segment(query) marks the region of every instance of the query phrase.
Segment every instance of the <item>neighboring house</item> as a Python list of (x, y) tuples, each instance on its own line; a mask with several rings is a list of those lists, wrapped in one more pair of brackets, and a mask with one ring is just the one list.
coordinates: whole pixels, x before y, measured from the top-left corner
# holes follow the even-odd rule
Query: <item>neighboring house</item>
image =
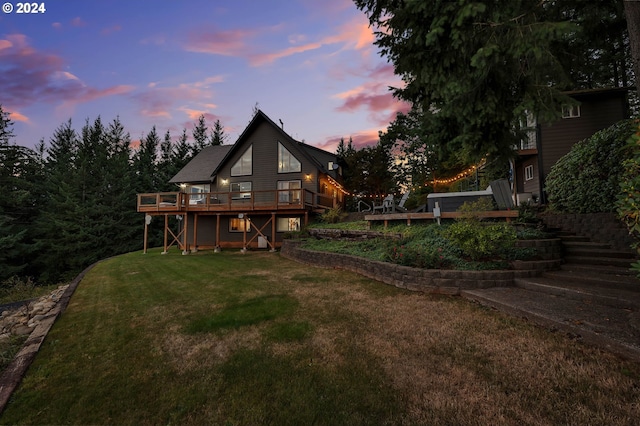
[(537, 124), (534, 119), (528, 123), (529, 130), (528, 135), (518, 148), (518, 157), (515, 162), (513, 181), (518, 203), (530, 200), (535, 200), (541, 203), (546, 203), (546, 197), (543, 190), (545, 179), (554, 164), (563, 156), (569, 152), (574, 144), (591, 136), (598, 131), (608, 127), (621, 120), (629, 117), (629, 110), (626, 87), (613, 89), (595, 89), (575, 91), (565, 93), (577, 101), (580, 105), (564, 107), (562, 119), (547, 125)]
[[(285, 232), (299, 230), (307, 223), (310, 214), (322, 212), (330, 208), (343, 205), (345, 194), (336, 155), (295, 140), (259, 110), (234, 145), (207, 146), (169, 181), (180, 187), (179, 193), (138, 194), (138, 211), (145, 213), (147, 225), (153, 216), (165, 217), (165, 246), (177, 243), (186, 252), (204, 248), (275, 248), (280, 246)], [(178, 216), (182, 228), (175, 234), (169, 227), (169, 216)], [(168, 235), (174, 238), (168, 245)]]

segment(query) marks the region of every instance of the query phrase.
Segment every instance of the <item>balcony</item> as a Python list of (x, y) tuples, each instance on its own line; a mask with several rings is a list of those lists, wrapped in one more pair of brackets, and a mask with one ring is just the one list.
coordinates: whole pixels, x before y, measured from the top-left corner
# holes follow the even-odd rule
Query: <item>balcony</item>
[(148, 213), (224, 212), (295, 211), (310, 211), (328, 209), (334, 207), (334, 197), (315, 193), (305, 189), (283, 190), (252, 191), (248, 192), (226, 192), (192, 193), (173, 192), (138, 194), (137, 201), (137, 211)]

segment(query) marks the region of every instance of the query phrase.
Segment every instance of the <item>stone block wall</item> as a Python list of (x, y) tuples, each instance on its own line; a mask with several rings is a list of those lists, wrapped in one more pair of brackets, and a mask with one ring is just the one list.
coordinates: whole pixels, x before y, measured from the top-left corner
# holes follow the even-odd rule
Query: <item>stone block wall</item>
[(632, 239), (623, 223), (612, 213), (593, 213), (589, 214), (546, 214), (542, 216), (543, 221), (548, 227), (561, 229), (582, 236), (588, 237), (594, 242), (611, 244), (611, 247), (616, 250), (631, 251)]
[(370, 260), (355, 256), (325, 252), (314, 251), (300, 248), (300, 243), (292, 240), (284, 240), (281, 249), (281, 255), (287, 258), (310, 265), (348, 270), (378, 281), (401, 288), (417, 291), (455, 295), (459, 295), (462, 290), (496, 287), (512, 286), (514, 278), (526, 278), (540, 275), (546, 269), (553, 269), (558, 267), (559, 261), (517, 262), (512, 270), (465, 271), (415, 268), (389, 263)]

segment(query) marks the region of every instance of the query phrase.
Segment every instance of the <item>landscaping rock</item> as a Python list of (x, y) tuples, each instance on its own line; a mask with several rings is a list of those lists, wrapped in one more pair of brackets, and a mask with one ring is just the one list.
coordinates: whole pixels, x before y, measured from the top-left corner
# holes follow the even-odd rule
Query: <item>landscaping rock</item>
[(55, 309), (57, 304), (68, 285), (64, 285), (59, 287), (49, 294), (41, 297), (35, 301), (18, 307), (14, 309), (4, 310), (0, 316), (0, 338), (6, 336), (10, 338), (11, 335), (28, 335), (45, 319), (56, 313)]

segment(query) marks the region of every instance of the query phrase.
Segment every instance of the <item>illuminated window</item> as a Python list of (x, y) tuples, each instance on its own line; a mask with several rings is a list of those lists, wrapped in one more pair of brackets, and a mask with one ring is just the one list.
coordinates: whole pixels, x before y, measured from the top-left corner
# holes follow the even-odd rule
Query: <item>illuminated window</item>
[(252, 174), (252, 146), (249, 146), (240, 158), (231, 168), (231, 176), (243, 176)]
[(283, 143), (278, 142), (278, 173), (301, 172), (301, 165), (300, 161), (295, 158), (282, 144)]
[(300, 203), (301, 191), (300, 192), (301, 184), (301, 180), (295, 180), (293, 181), (278, 181), (278, 199), (279, 203), (292, 203), (296, 204)]
[(235, 218), (231, 218), (229, 224), (229, 231), (232, 232), (245, 232), (243, 231), (250, 232), (251, 230), (250, 221), (247, 219)]
[(300, 222), (301, 222), (299, 217), (291, 217), (287, 218), (277, 218), (277, 232), (296, 231), (300, 231)]

